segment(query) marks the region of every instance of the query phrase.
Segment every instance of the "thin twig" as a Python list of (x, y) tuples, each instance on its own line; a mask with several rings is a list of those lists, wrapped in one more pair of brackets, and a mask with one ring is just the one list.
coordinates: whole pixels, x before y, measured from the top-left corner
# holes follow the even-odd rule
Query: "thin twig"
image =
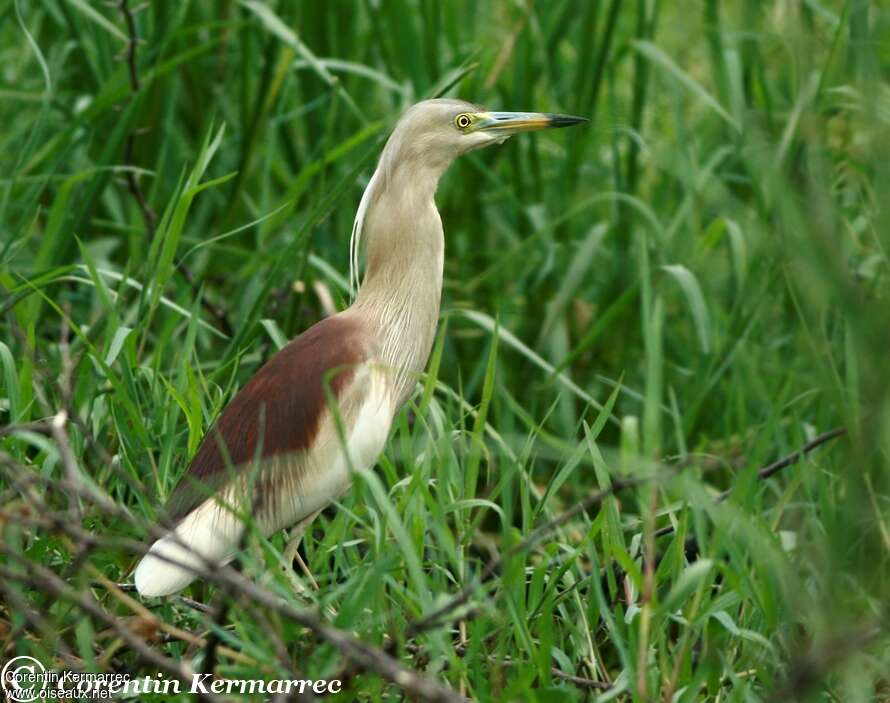
[(601, 503), (607, 498), (653, 479), (649, 477), (628, 479), (615, 479), (609, 488), (595, 491), (587, 497), (534, 530), (505, 553), (496, 555), (486, 565), (477, 579), (468, 584), (446, 603), (425, 616), (408, 624), (405, 631), (406, 639), (438, 626), (441, 620), (465, 604), (476, 590), (482, 585), (487, 582), (499, 571), (505, 560), (531, 548), (542, 539), (581, 513)]
[[(172, 625), (161, 619), (140, 603), (126, 594), (114, 583), (91, 565), (87, 565), (88, 570), (92, 578), (121, 603), (137, 616), (142, 618), (156, 629), (165, 632), (177, 640), (201, 647), (206, 646), (207, 639)], [(264, 665), (252, 658), (228, 647), (220, 646), (218, 651), (231, 660), (244, 664), (248, 664), (263, 669)]]
[(22, 423), (10, 424), (0, 428), (0, 438), (10, 435), (17, 432), (30, 432), (50, 436), (52, 435), (52, 429), (51, 424), (52, 418)]
[(890, 619), (886, 613), (883, 618), (875, 622), (839, 633), (827, 638), (821, 646), (806, 650), (790, 662), (784, 680), (779, 683), (768, 700), (772, 703), (776, 703), (804, 698), (827, 674), (830, 669), (838, 666), (850, 657), (864, 649), (886, 632)]
[(9, 612), (14, 612), (24, 618), (24, 622), (16, 625), (8, 631), (4, 638), (6, 644), (2, 647), (0, 651), (7, 652), (7, 645), (20, 641), (23, 632), (27, 631), (26, 624), (30, 623), (35, 631), (42, 635), (44, 644), (52, 643), (52, 649), (67, 662), (72, 662), (77, 659), (59, 629), (47, 620), (44, 615), (35, 609), (28, 599), (22, 596), (12, 582), (7, 579), (3, 579), (0, 586), (7, 600), (7, 607)]
[[(78, 608), (99, 620), (117, 633), (142, 660), (187, 684), (191, 682), (192, 674), (186, 666), (155, 651), (117, 618), (106, 612), (88, 591), (77, 591), (66, 583), (51, 570), (23, 557), (4, 543), (0, 543), (0, 550), (23, 566), (29, 573), (21, 573), (5, 566), (0, 566), (0, 573), (5, 581), (22, 581), (32, 584), (35, 588), (76, 604)], [(211, 693), (205, 693), (198, 691), (197, 695), (204, 700), (222, 703), (226, 700)]]
[[(758, 471), (759, 478), (765, 479), (770, 477), (779, 471), (797, 462), (813, 449), (831, 440), (844, 434), (847, 430), (843, 427), (838, 427), (822, 433), (811, 440), (798, 450), (787, 456), (763, 468)], [(720, 496), (722, 500), (729, 496), (729, 490)]]
[(225, 622), (228, 616), (231, 603), (235, 598), (235, 594), (231, 594), (229, 588), (224, 586), (216, 593), (216, 604), (211, 606), (213, 626), (210, 630), (206, 639), (202, 645), (204, 649), (202, 660), (202, 672), (213, 675), (217, 661), (217, 652), (222, 650), (220, 637), (218, 632), (225, 628)]
[[(637, 479), (620, 479), (615, 481), (610, 488), (595, 492), (535, 530), (504, 555), (496, 555), (489, 561), (477, 580), (468, 584), (447, 602), (434, 611), (421, 618), (409, 623), (405, 630), (405, 639), (410, 639), (425, 631), (442, 625), (447, 616), (465, 604), (476, 590), (489, 580), (500, 568), (505, 558), (531, 547), (544, 537), (582, 512), (600, 503), (606, 498), (628, 488), (633, 487), (645, 482), (646, 478)], [(845, 429), (841, 427), (824, 432), (794, 452), (760, 469), (757, 475), (762, 479), (768, 478), (784, 468), (794, 463), (813, 449), (844, 433)], [(344, 682), (361, 673), (360, 669), (343, 670), (338, 676)], [(655, 538), (673, 532), (673, 526), (668, 526), (654, 532)], [(383, 647), (386, 652), (391, 653), (395, 651), (397, 644), (396, 640), (391, 640)], [(689, 464), (681, 464), (674, 468), (675, 472), (684, 469)], [(725, 500), (730, 493), (726, 492), (718, 497), (719, 501)]]
[[(159, 218), (148, 202), (139, 184), (134, 156), (136, 131), (132, 131), (127, 136), (125, 144), (124, 164), (133, 168), (126, 169), (125, 176), (127, 186), (137, 203), (150, 241), (154, 238)], [(127, 30), (128, 41), (125, 49), (131, 92), (131, 99), (135, 99), (142, 88), (138, 71), (137, 48), (140, 41), (137, 34), (134, 12), (129, 6), (128, 0), (119, 0), (119, 8), (123, 14)], [(234, 333), (224, 310), (201, 295), (201, 306), (212, 315), (225, 333), (230, 336)], [(197, 288), (195, 278), (191, 271), (184, 263), (180, 262), (177, 269), (194, 292)]]
[[(278, 612), (282, 616), (308, 628), (322, 640), (330, 644), (355, 665), (378, 675), (405, 690), (407, 694), (431, 703), (466, 703), (464, 699), (447, 686), (426, 675), (404, 666), (396, 659), (381, 649), (358, 639), (350, 633), (335, 628), (316, 615), (293, 607), (278, 596), (257, 585), (228, 566), (217, 567), (186, 565), (158, 552), (155, 557), (192, 570), (197, 576), (230, 588), (237, 594), (246, 596), (251, 601)], [(138, 541), (124, 538), (109, 538), (85, 532), (73, 521), (62, 519), (46, 510), (38, 510), (37, 516), (32, 518), (16, 517), (20, 523), (34, 522), (67, 534), (76, 541), (84, 541), (127, 550), (132, 553), (147, 554), (151, 546)], [(91, 500), (111, 514), (124, 519), (158, 537), (167, 535), (163, 528), (151, 525), (144, 525), (128, 510), (101, 494), (63, 480), (56, 482), (61, 490), (74, 491)], [(20, 559), (26, 565), (31, 563), (0, 541), (0, 551)]]
[[(73, 484), (79, 484), (83, 483), (66, 431), (67, 413), (62, 409), (51, 421), (51, 431), (58, 448), (67, 481)], [(69, 503), (72, 519), (80, 520), (83, 511), (75, 494), (70, 494)]]
[[(119, 8), (123, 15), (126, 24), (128, 41), (125, 49), (131, 92), (131, 98), (135, 99), (141, 88), (138, 71), (137, 54), (138, 39), (134, 16), (129, 6), (128, 0), (120, 0)], [(125, 178), (129, 189), (137, 203), (146, 228), (149, 240), (154, 238), (157, 222), (157, 215), (147, 201), (136, 176), (135, 169), (131, 168), (126, 170)], [(135, 133), (131, 131), (127, 136), (125, 144), (124, 163), (128, 166), (135, 166), (134, 159), (134, 151)]]
[[(137, 203), (150, 241), (154, 238), (159, 218), (148, 202), (139, 184), (134, 156), (136, 131), (132, 131), (127, 136), (125, 144), (124, 164), (133, 168), (126, 169), (125, 176), (127, 186)], [(128, 0), (119, 0), (118, 6), (124, 16), (128, 38), (125, 53), (131, 91), (131, 99), (135, 99), (142, 87), (138, 72), (137, 49), (139, 43), (133, 10), (129, 6)], [(201, 301), (202, 307), (212, 314), (225, 333), (231, 336), (233, 332), (225, 312), (202, 296)], [(181, 263), (176, 267), (193, 291), (196, 289), (195, 277), (185, 265)]]
[[(128, 134), (125, 142), (124, 161), (125, 165), (131, 167), (125, 170), (125, 180), (130, 191), (137, 203), (145, 226), (149, 241), (153, 240), (156, 233), (158, 217), (148, 202), (139, 184), (134, 156), (136, 129)], [(125, 53), (131, 91), (131, 99), (135, 99), (142, 87), (138, 71), (137, 48), (139, 43), (133, 10), (129, 6), (128, 0), (119, 0), (118, 6), (124, 17), (128, 38)], [(200, 305), (213, 316), (225, 334), (232, 336), (233, 330), (224, 310), (202, 296)], [(177, 269), (194, 292), (197, 288), (195, 278), (191, 271), (184, 263), (180, 262)]]
[[(836, 427), (818, 435), (790, 454), (758, 470), (758, 478), (762, 480), (769, 478), (783, 469), (796, 463), (812, 450), (846, 433), (845, 427)], [(655, 537), (661, 537), (674, 533), (674, 525), (666, 525), (655, 532)], [(727, 489), (719, 494), (716, 499), (717, 502), (722, 502), (728, 499), (732, 493), (732, 489)]]
[[(532, 547), (549, 534), (581, 513), (601, 503), (610, 496), (615, 496), (624, 490), (655, 479), (654, 475), (627, 479), (617, 478), (608, 488), (595, 491), (568, 509), (537, 528), (506, 552), (502, 554), (495, 554), (487, 563), (478, 577), (466, 585), (448, 601), (427, 615), (408, 623), (405, 629), (405, 640), (410, 639), (426, 631), (443, 625), (460, 608), (468, 602), (473, 593), (489, 581), (500, 569), (506, 559)], [(335, 676), (345, 684), (363, 671), (361, 666), (342, 670)], [(398, 643), (396, 639), (390, 639), (382, 649), (390, 655), (396, 650)]]
[[(604, 692), (613, 688), (613, 684), (605, 681), (599, 681), (569, 673), (557, 667), (553, 666), (550, 671), (552, 676), (567, 682), (579, 688)], [(528, 665), (524, 662), (514, 660), (509, 657), (505, 658), (489, 655), (485, 659), (495, 664), (512, 667)], [(426, 657), (421, 646), (411, 644), (407, 644), (405, 649), (415, 656)], [(460, 643), (453, 649), (459, 657), (465, 656), (468, 648), (467, 643)]]

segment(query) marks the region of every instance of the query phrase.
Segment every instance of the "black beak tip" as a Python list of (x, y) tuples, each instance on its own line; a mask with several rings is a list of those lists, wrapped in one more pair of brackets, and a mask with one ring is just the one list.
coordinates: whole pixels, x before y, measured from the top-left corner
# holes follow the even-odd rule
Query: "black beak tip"
[(554, 114), (548, 114), (549, 126), (556, 128), (561, 128), (589, 122), (589, 118), (568, 115)]

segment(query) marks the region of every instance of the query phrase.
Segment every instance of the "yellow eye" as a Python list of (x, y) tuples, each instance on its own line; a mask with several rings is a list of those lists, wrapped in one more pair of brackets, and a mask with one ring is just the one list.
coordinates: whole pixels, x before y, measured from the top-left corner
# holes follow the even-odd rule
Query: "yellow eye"
[(471, 117), (468, 114), (464, 113), (459, 115), (455, 118), (455, 124), (458, 128), (462, 130), (467, 128), (471, 125), (472, 121)]

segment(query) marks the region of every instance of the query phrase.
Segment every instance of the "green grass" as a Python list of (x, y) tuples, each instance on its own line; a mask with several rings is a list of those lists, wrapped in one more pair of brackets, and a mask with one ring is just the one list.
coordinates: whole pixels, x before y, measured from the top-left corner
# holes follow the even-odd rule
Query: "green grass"
[[(525, 136), (464, 158), (445, 175), (438, 196), (447, 242), (442, 324), (424, 385), (398, 417), (378, 469), (318, 520), (303, 549), (320, 591), (296, 594), (279, 566), (284, 538), (253, 539), (239, 565), (247, 580), (376, 647), (392, 636), (397, 659), (475, 700), (869, 701), (890, 699), (890, 363), (890, 208), (890, 12), (865, 0), (637, 2), (279, 2), (157, 3), (135, 15), (137, 91), (128, 72), (126, 22), (118, 7), (86, 0), (14, 1), (0, 7), (0, 418), (0, 577), (0, 660), (25, 653), (58, 668), (155, 674), (157, 665), (120, 628), (131, 626), (148, 650), (199, 670), (240, 678), (324, 677), (352, 668), (341, 652), (282, 610), (207, 581), (186, 594), (225, 612), (214, 620), (184, 600), (146, 601), (140, 615), (110, 583), (127, 582), (136, 549), (210, 423), (241, 384), (283, 343), (324, 315), (318, 285), (345, 307), (349, 233), (357, 202), (392, 123), (407, 104), (443, 92), (495, 108), (589, 115), (588, 128)], [(497, 553), (504, 561), (451, 620), (408, 638), (405, 629), (474, 581)], [(401, 688), (368, 671), (355, 676), (337, 700), (399, 700)], [(594, 491), (635, 478), (526, 548), (515, 548), (536, 529)], [(838, 425), (848, 432), (765, 481), (755, 471)], [(127, 181), (134, 176), (152, 212), (143, 213)], [(69, 418), (62, 433), (48, 421), (64, 408)], [(552, 669), (600, 684), (587, 689)], [(91, 497), (97, 491), (134, 518)]]

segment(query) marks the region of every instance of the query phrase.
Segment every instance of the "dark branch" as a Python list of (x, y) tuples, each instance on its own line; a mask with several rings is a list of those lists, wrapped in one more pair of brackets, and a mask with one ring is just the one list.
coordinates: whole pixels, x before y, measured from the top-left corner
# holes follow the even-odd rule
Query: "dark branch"
[[(126, 169), (125, 180), (130, 191), (137, 203), (144, 223), (149, 240), (154, 239), (159, 218), (148, 202), (139, 184), (134, 162), (135, 132), (130, 132), (125, 141), (124, 164), (132, 168)], [(137, 49), (139, 43), (133, 10), (129, 6), (129, 0), (119, 0), (119, 7), (124, 17), (128, 38), (125, 54), (131, 91), (131, 99), (135, 99), (142, 87), (138, 72)], [(202, 307), (212, 314), (225, 333), (231, 336), (233, 331), (225, 312), (202, 296), (201, 301)], [(192, 273), (184, 264), (180, 263), (177, 268), (193, 291), (196, 289), (195, 279)]]
[(477, 589), (492, 579), (500, 570), (505, 560), (533, 547), (545, 537), (581, 513), (601, 503), (607, 498), (652, 479), (649, 478), (636, 478), (634, 479), (615, 479), (610, 487), (596, 491), (570, 508), (534, 530), (505, 553), (496, 555), (489, 560), (478, 579), (468, 584), (445, 604), (423, 617), (408, 624), (405, 633), (407, 639), (440, 625), (442, 620), (466, 603)]
[[(465, 703), (465, 699), (450, 688), (431, 677), (406, 667), (382, 649), (358, 639), (350, 633), (334, 627), (313, 613), (295, 608), (280, 597), (250, 581), (231, 567), (225, 566), (213, 568), (189, 566), (197, 576), (227, 588), (234, 594), (247, 597), (249, 601), (267, 608), (309, 629), (322, 640), (330, 644), (355, 666), (374, 673), (403, 689), (408, 695), (430, 703)], [(31, 516), (14, 515), (19, 524), (34, 524), (66, 534), (77, 543), (87, 542), (125, 550), (135, 554), (146, 554), (151, 546), (131, 539), (106, 537), (86, 532), (76, 523), (51, 512), (33, 493), (25, 493), (26, 497), (39, 500), (36, 514)], [(82, 497), (91, 501), (111, 515), (121, 518), (157, 537), (165, 536), (164, 528), (143, 524), (128, 510), (101, 493), (91, 490), (86, 485), (72, 485), (68, 480), (55, 480), (54, 485), (61, 490), (75, 492)], [(84, 607), (86, 595), (75, 592), (61, 579), (44, 568), (29, 561), (0, 541), (0, 551), (22, 562), (26, 569), (31, 567), (38, 572), (39, 581), (47, 587), (51, 593), (73, 600), (88, 613), (95, 614), (95, 608), (104, 613), (93, 599), (91, 609)], [(154, 556), (182, 565), (160, 554)], [(59, 583), (69, 590), (61, 594)], [(143, 650), (147, 646), (139, 640)]]
[[(797, 462), (808, 453), (819, 446), (831, 440), (844, 434), (847, 430), (843, 427), (838, 427), (827, 431), (815, 437), (798, 450), (787, 456), (759, 470), (758, 474), (761, 479), (765, 479), (770, 477), (781, 470)], [(728, 496), (728, 491), (720, 497)]]
[[(846, 433), (845, 427), (837, 427), (819, 434), (801, 447), (790, 454), (758, 470), (758, 477), (763, 480), (796, 463), (814, 449)], [(671, 524), (658, 529), (655, 533), (656, 538), (674, 533), (674, 528)], [(723, 502), (732, 494), (732, 488), (718, 494), (717, 502)]]
[(886, 630), (888, 619), (886, 615), (881, 620), (843, 632), (837, 633), (827, 638), (821, 646), (811, 648), (790, 661), (785, 678), (780, 682), (768, 700), (775, 703), (805, 698), (825, 677), (832, 668), (836, 668), (849, 658), (866, 648), (878, 639)]
[[(129, 6), (128, 0), (120, 0), (119, 7), (124, 17), (127, 30), (128, 40), (126, 48), (126, 54), (131, 92), (131, 98), (135, 98), (141, 89), (141, 85), (138, 72), (137, 53), (138, 39), (134, 16)], [(154, 237), (157, 223), (157, 215), (147, 201), (138, 181), (134, 168), (127, 168), (125, 178), (129, 189), (137, 203), (150, 241)], [(131, 131), (127, 136), (125, 144), (124, 163), (130, 167), (134, 167), (134, 150), (135, 134)]]
[[(4, 566), (0, 566), (0, 574), (5, 582), (23, 581), (38, 589), (75, 604), (84, 612), (90, 614), (116, 632), (142, 660), (187, 684), (191, 682), (192, 674), (185, 666), (159, 653), (146, 644), (141, 637), (137, 635), (117, 618), (106, 612), (88, 591), (77, 591), (66, 583), (49, 569), (26, 559), (4, 544), (0, 544), (2, 551), (29, 571), (23, 574)], [(216, 702), (226, 700), (212, 694), (198, 692), (200, 699)]]

